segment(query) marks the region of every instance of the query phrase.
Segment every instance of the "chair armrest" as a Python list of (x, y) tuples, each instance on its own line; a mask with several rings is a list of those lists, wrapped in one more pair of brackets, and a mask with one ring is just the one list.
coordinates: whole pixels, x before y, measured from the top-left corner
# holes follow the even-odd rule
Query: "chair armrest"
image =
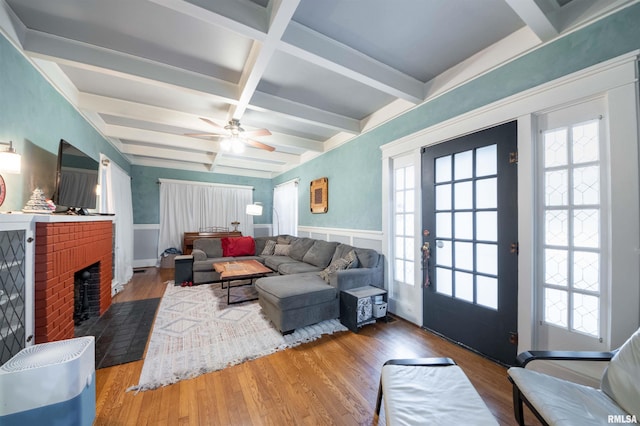
[(455, 361), (450, 358), (442, 357), (432, 357), (428, 358), (424, 358), (402, 359), (392, 359), (385, 362), (382, 366), (391, 365), (414, 366), (427, 366), (431, 367), (444, 366), (449, 366), (456, 365)]
[(191, 253), (195, 261), (199, 261), (206, 260), (207, 258), (207, 256), (205, 252), (199, 249), (193, 249)]
[(524, 368), (529, 362), (537, 360), (547, 360), (566, 361), (571, 360), (594, 361), (610, 361), (617, 351), (602, 352), (588, 351), (537, 351), (525, 351), (518, 355), (516, 359), (516, 365)]

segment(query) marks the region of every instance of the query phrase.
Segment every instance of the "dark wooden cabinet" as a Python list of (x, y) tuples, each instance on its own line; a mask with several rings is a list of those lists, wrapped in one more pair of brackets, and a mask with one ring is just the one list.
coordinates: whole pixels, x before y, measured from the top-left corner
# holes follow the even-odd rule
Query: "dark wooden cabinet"
[(187, 255), (192, 253), (193, 247), (193, 242), (195, 239), (208, 238), (238, 237), (243, 235), (240, 231), (228, 231), (226, 232), (185, 232), (183, 236), (183, 245), (182, 250), (183, 254)]
[[(373, 286), (366, 286), (340, 292), (340, 319), (341, 323), (352, 331), (357, 332), (359, 328), (367, 324), (375, 323), (377, 319), (383, 318), (386, 319), (387, 311), (387, 291), (383, 289)], [(381, 303), (376, 303), (376, 295), (381, 299)], [(383, 310), (383, 315), (380, 314)]]

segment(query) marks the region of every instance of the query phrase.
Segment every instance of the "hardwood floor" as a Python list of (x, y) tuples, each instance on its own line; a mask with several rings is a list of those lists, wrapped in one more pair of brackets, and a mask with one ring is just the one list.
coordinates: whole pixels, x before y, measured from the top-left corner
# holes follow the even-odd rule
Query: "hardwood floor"
[[(300, 425), (347, 425), (378, 424), (374, 411), (381, 366), (387, 359), (438, 356), (451, 357), (461, 366), (501, 425), (516, 425), (512, 414), (511, 387), (506, 377), (506, 369), (403, 320), (365, 326), (359, 333), (344, 332), (271, 355), (155, 390), (137, 393), (125, 391), (129, 387), (137, 384), (143, 360), (99, 370), (96, 375), (97, 413), (95, 425)], [(162, 296), (165, 288), (164, 282), (173, 278), (173, 270), (149, 268), (142, 273), (136, 273), (125, 289), (114, 297), (114, 303)], [(378, 423), (385, 424), (383, 414)]]

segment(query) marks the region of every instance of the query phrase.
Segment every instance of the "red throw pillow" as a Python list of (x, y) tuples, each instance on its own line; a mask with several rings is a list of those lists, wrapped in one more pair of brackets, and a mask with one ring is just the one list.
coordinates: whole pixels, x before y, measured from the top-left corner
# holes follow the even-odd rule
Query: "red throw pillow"
[(255, 242), (253, 238), (249, 236), (244, 237), (225, 237), (221, 239), (221, 243), (224, 257), (251, 256), (255, 254)]

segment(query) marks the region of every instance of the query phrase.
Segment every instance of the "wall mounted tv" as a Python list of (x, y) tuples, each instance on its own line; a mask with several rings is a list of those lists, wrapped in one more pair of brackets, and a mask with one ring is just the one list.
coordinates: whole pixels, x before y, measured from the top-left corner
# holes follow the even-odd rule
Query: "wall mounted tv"
[(99, 173), (99, 163), (66, 141), (61, 138), (59, 146), (57, 170), (57, 180), (56, 189), (53, 197), (53, 201), (57, 206), (57, 211), (72, 209), (78, 209), (81, 214), (86, 214), (86, 209), (96, 209), (97, 198), (96, 191)]

